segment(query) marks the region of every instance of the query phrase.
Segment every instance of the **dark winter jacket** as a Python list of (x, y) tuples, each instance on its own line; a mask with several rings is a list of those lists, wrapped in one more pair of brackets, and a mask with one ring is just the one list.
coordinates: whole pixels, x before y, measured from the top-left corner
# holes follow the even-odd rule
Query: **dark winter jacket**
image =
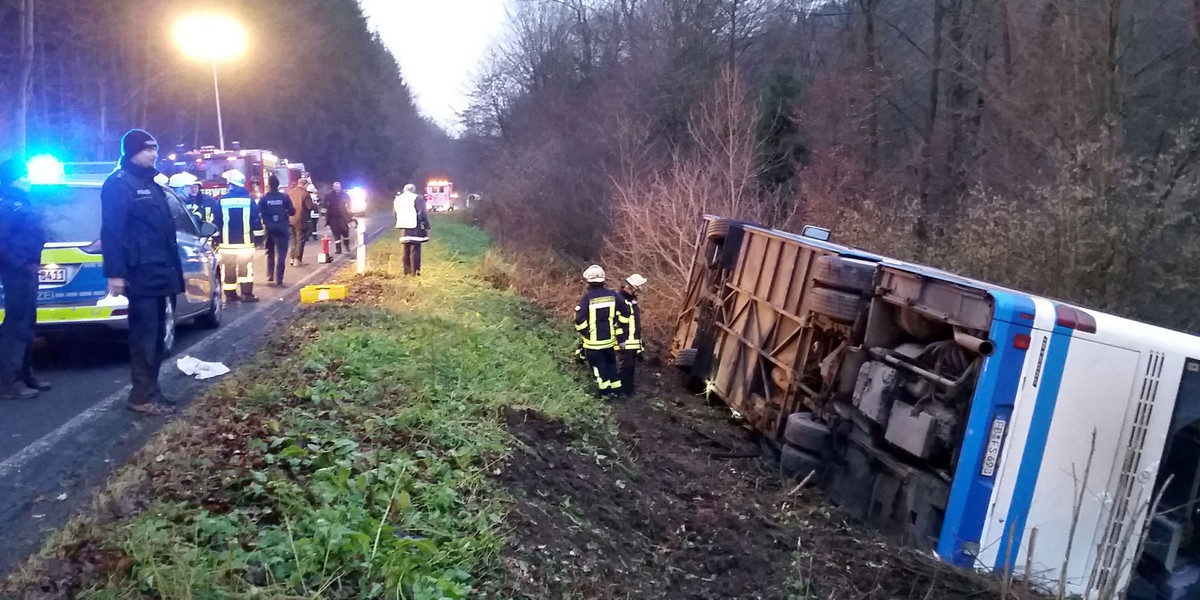
[(172, 296), (183, 292), (184, 286), (182, 264), (176, 240), (176, 227), (163, 189), (152, 180), (157, 173), (154, 168), (138, 167), (122, 157), (120, 165), (106, 180), (101, 191), (102, 216), (101, 229), (101, 245), (104, 275), (109, 278), (122, 278), (126, 280), (126, 293), (130, 296)]
[(46, 233), (41, 214), (30, 204), (28, 193), (18, 187), (0, 187), (0, 269), (30, 267), (35, 267), (41, 263), (41, 253), (46, 240)]
[(261, 216), (264, 226), (269, 229), (287, 229), (290, 223), (289, 218), (296, 214), (291, 198), (286, 194), (277, 190), (273, 190), (264, 195), (259, 202)]
[(622, 333), (621, 324), (629, 315), (628, 305), (613, 291), (606, 288), (601, 284), (589, 284), (587, 292), (583, 295), (576, 308), (575, 326), (582, 339), (582, 346), (588, 350), (601, 350), (615, 348), (618, 343), (617, 339)]
[(339, 226), (343, 224), (349, 223), (349, 197), (345, 191), (331, 191), (323, 199), (322, 201), (326, 210), (326, 218), (327, 224), (331, 227)]

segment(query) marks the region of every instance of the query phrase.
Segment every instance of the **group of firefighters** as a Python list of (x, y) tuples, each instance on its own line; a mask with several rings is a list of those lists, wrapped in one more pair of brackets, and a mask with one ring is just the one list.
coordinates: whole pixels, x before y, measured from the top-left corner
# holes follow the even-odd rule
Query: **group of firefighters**
[[(286, 262), (290, 258), (290, 266), (302, 266), (304, 249), (307, 239), (315, 230), (315, 223), (310, 218), (316, 207), (316, 189), (307, 177), (300, 177), (286, 193), (280, 190), (280, 181), (274, 173), (268, 177), (266, 193), (258, 200), (253, 199), (246, 186), (246, 177), (241, 171), (234, 169), (221, 174), (228, 185), (228, 192), (218, 198), (201, 193), (201, 181), (189, 172), (176, 173), (166, 180), (165, 185), (174, 189), (184, 198), (189, 208), (201, 221), (213, 224), (219, 232), (212, 237), (219, 256), (222, 275), (222, 288), (228, 301), (258, 302), (253, 290), (254, 278), (252, 261), (256, 248), (265, 246), (267, 263), (267, 283), (282, 286)], [(324, 200), (327, 222), (334, 236), (337, 253), (350, 249), (348, 197), (336, 181)]]
[(640, 308), (636, 297), (647, 281), (643, 276), (635, 273), (626, 278), (622, 286), (617, 291), (606, 287), (606, 272), (598, 265), (590, 265), (582, 274), (588, 288), (575, 309), (575, 327), (582, 339), (576, 355), (586, 361), (596, 382), (601, 397), (633, 396), (635, 388), (635, 363), (641, 360), (644, 348)]

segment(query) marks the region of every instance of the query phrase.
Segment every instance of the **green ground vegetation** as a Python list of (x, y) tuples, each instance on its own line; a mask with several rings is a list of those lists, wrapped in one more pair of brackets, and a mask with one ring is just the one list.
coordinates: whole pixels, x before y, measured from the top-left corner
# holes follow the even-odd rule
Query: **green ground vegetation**
[(154, 597), (166, 600), (233, 598), (460, 598), (477, 595), (480, 578), (499, 571), (505, 536), (506, 493), (490, 478), (516, 443), (504, 427), (510, 409), (531, 409), (569, 426), (584, 444), (614, 435), (610, 409), (588, 395), (585, 381), (566, 362), (572, 342), (570, 329), (546, 319), (518, 294), (494, 288), (479, 274), (490, 244), (486, 233), (448, 219), (437, 219), (421, 277), (400, 277), (400, 244), (383, 239), (370, 249), (374, 270), (363, 277), (347, 277), (352, 301), (306, 306), (257, 359), (196, 404), (188, 421), (174, 424), (127, 469), (123, 490), (142, 490), (142, 508), (134, 515), (91, 530), (104, 552), (117, 555), (118, 568), (100, 569), (81, 596), (94, 599)]

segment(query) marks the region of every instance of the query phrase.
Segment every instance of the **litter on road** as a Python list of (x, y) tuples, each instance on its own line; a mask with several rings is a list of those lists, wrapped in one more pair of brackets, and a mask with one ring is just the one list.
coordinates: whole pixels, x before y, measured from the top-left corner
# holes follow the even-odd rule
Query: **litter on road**
[(202, 361), (194, 357), (185, 355), (176, 361), (178, 369), (188, 376), (192, 376), (199, 380), (203, 380), (212, 378), (227, 374), (231, 371), (224, 363)]

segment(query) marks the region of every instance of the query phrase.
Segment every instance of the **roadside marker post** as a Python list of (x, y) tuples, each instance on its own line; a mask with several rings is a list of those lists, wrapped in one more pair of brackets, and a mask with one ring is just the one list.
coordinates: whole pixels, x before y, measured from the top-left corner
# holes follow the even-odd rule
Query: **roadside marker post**
[(364, 217), (359, 219), (357, 230), (357, 274), (361, 275), (366, 273), (367, 267), (366, 249), (367, 245), (367, 219)]

